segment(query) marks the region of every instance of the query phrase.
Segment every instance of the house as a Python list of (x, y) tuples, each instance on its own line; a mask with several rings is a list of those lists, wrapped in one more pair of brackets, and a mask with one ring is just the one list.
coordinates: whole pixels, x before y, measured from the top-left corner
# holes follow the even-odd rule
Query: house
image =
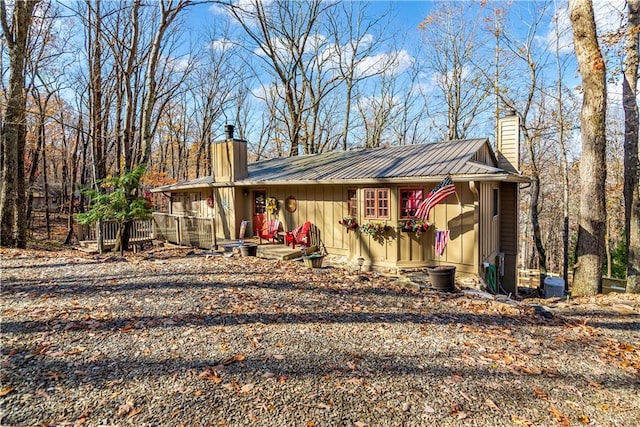
[[(159, 187), (152, 190), (169, 198), (170, 214), (158, 217), (167, 235), (171, 234), (167, 224), (186, 219), (191, 225), (190, 244), (209, 248), (215, 239), (202, 238), (203, 233), (213, 233), (217, 239), (237, 239), (241, 222), (248, 221), (247, 232), (252, 236), (265, 227), (269, 219), (279, 219), (283, 230), (292, 230), (309, 220), (319, 228), (327, 253), (345, 256), (354, 261), (362, 257), (367, 268), (409, 269), (444, 264), (457, 266), (457, 273), (484, 277), (487, 265), (495, 265), (502, 277), (502, 286), (508, 292), (516, 292), (517, 273), (519, 186), (529, 181), (519, 173), (519, 118), (515, 115), (509, 115), (499, 120), (497, 148), (495, 153), (487, 139), (473, 139), (281, 158), (269, 159), (247, 164), (247, 142), (233, 138), (233, 126), (227, 126), (225, 140), (214, 143), (212, 148), (213, 176)], [(444, 177), (451, 177), (457, 192), (433, 208), (428, 219), (430, 229), (420, 234), (402, 231), (402, 222), (413, 215), (418, 204)], [(385, 225), (388, 230), (377, 236), (351, 230), (339, 224), (344, 217), (353, 217), (362, 226), (372, 222)], [(449, 230), (449, 241), (440, 257), (435, 253), (435, 237), (438, 230)]]

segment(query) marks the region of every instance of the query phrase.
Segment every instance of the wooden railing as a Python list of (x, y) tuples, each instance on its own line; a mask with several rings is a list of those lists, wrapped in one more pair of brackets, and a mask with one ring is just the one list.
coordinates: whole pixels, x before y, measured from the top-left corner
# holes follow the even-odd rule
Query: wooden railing
[[(150, 242), (154, 239), (154, 221), (150, 219), (148, 220), (135, 220), (131, 222), (129, 244), (140, 244)], [(102, 229), (103, 243), (105, 248), (112, 247), (115, 245), (118, 230), (119, 226), (117, 221), (101, 221)], [(78, 241), (97, 241), (97, 226), (91, 226), (78, 224)]]
[(206, 249), (212, 248), (215, 244), (213, 237), (213, 218), (208, 218), (176, 215), (160, 213), (154, 213), (153, 216), (157, 239), (176, 244)]
[[(539, 287), (541, 270), (533, 269), (520, 269), (518, 272), (518, 285), (526, 287)], [(626, 288), (626, 280), (606, 277), (602, 277), (602, 293), (604, 294), (612, 292), (625, 292)], [(548, 272), (546, 277), (560, 277), (559, 273)], [(571, 284), (573, 280), (573, 272), (569, 270), (569, 284)]]

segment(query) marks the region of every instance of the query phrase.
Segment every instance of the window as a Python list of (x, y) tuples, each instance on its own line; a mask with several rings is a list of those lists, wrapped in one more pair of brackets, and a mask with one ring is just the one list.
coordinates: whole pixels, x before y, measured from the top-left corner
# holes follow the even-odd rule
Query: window
[(400, 219), (406, 219), (414, 217), (417, 210), (419, 206), (423, 199), (423, 189), (400, 189)]
[(498, 215), (499, 213), (499, 190), (496, 188), (494, 188), (493, 191), (493, 215), (494, 217)]
[(349, 189), (348, 191), (347, 189), (347, 216), (353, 217), (357, 217), (357, 190), (353, 189)]
[(389, 189), (382, 188), (384, 189), (364, 189), (365, 197), (365, 218), (372, 218), (389, 219)]

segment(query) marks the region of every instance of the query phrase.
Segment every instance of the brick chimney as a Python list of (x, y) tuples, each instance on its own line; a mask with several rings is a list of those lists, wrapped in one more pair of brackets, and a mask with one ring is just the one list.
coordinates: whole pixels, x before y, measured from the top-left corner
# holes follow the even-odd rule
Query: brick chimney
[(497, 140), (496, 153), (498, 161), (498, 167), (507, 171), (520, 174), (520, 119), (514, 110), (507, 110), (506, 115), (498, 120), (497, 133)]
[(233, 182), (244, 179), (248, 176), (247, 163), (247, 145), (246, 141), (234, 138), (234, 125), (227, 124), (224, 129), (225, 133), (225, 140), (214, 142), (212, 145), (212, 159), (213, 177), (215, 182)]

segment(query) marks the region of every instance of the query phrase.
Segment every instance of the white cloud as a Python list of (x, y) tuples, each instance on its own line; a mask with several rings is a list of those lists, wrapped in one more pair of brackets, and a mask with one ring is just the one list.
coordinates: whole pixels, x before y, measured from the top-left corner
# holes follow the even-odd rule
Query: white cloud
[(225, 38), (220, 38), (222, 39), (215, 40), (209, 43), (208, 47), (212, 50), (218, 52), (224, 52), (229, 50), (238, 43)]
[(406, 50), (400, 50), (400, 51), (388, 53), (381, 53), (367, 57), (360, 61), (357, 68), (357, 74), (361, 76), (373, 75), (383, 72), (390, 75), (395, 75), (400, 74), (405, 71), (415, 62), (415, 58), (409, 54)]

